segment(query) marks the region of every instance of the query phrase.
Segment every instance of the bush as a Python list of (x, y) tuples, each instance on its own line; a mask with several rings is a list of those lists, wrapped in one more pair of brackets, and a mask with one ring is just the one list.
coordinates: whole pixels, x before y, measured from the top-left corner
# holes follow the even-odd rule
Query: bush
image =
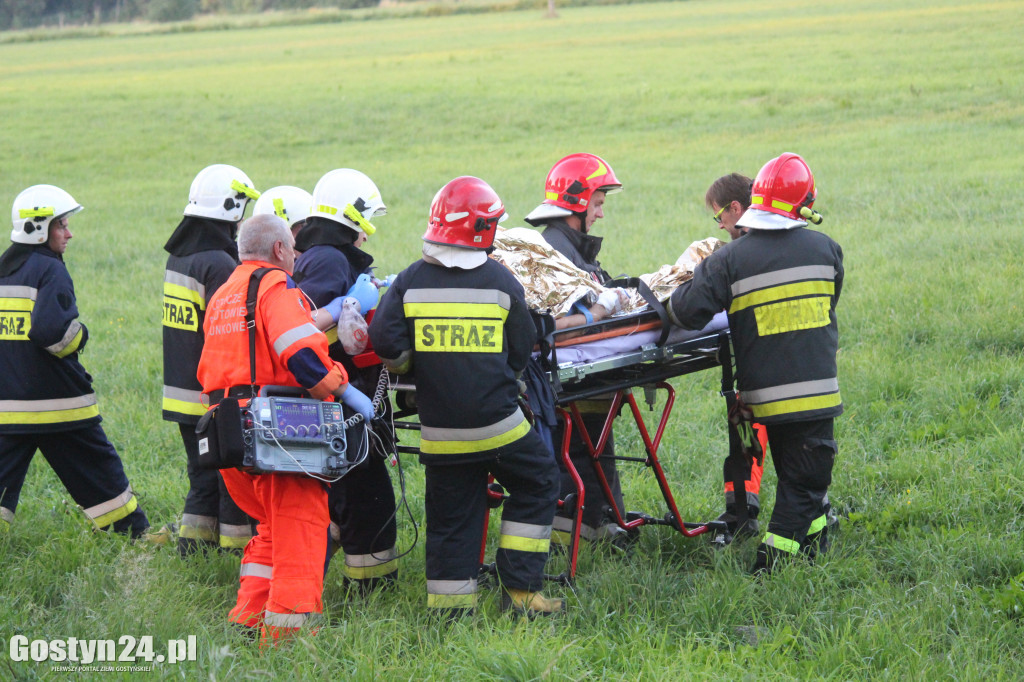
[(198, 0), (152, 0), (147, 7), (147, 17), (150, 21), (161, 22), (183, 21), (192, 18), (196, 13), (198, 9)]

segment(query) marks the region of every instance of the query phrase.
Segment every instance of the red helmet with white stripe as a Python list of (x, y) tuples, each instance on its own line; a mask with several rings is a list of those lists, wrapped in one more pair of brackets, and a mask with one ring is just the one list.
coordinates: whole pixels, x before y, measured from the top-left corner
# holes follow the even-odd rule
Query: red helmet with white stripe
[(495, 192), (484, 180), (471, 176), (462, 176), (452, 180), (439, 190), (432, 202), (428, 228), (422, 239), (430, 243), (456, 246), (471, 249), (487, 249), (492, 246), (498, 223), (507, 217), (502, 201)]

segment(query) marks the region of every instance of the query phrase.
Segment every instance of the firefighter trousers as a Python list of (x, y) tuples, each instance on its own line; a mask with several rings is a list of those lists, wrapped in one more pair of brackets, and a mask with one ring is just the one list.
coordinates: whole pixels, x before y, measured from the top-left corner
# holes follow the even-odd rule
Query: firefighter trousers
[[(573, 424), (569, 453), (572, 462), (584, 485), (584, 508), (582, 514), (580, 535), (584, 539), (592, 541), (610, 539), (621, 531), (616, 522), (606, 495), (593, 468), (593, 458), (581, 435)], [(610, 458), (615, 456), (614, 433), (610, 433), (599, 463), (610, 488), (615, 505), (624, 514), (624, 504), (616, 461)], [(567, 510), (559, 509), (554, 520), (552, 539), (555, 543), (568, 545), (573, 527), (573, 521)], [(581, 415), (593, 447), (597, 447), (607, 413), (581, 413)], [(560, 473), (561, 499), (577, 492), (576, 484), (558, 452), (557, 460)], [(555, 449), (561, 448), (564, 435), (564, 423), (560, 418), (554, 437)]]
[[(395, 551), (397, 533), (395, 498), (385, 459), (373, 451), (372, 446), (364, 462), (351, 470), (340, 480), (332, 484), (329, 493), (329, 504), (331, 520), (331, 546), (328, 555), (340, 545), (344, 553), (344, 571), (347, 578), (366, 588), (393, 581), (397, 576), (398, 567)], [(361, 422), (348, 430), (349, 458), (353, 459), (354, 450), (368, 447), (373, 444), (365, 439), (366, 425)]]
[(199, 447), (194, 424), (178, 424), (187, 457), (187, 473), (190, 487), (186, 496), (181, 525), (179, 529), (179, 549), (183, 554), (193, 551), (201, 544), (213, 545), (226, 549), (243, 549), (254, 534), (254, 522), (240, 509), (227, 492), (223, 479), (217, 471), (200, 469), (198, 465)]
[(95, 525), (103, 530), (111, 526), (114, 531), (138, 538), (149, 526), (149, 522), (133, 493), (119, 456), (98, 423), (93, 425), (68, 431), (24, 434), (0, 434), (0, 526), (10, 523), (13, 519), (30, 463), (37, 449), (41, 452), (75, 502)]
[(754, 570), (771, 569), (778, 558), (803, 552), (812, 557), (827, 549), (827, 518), (830, 508), (827, 491), (832, 479), (832, 471), (837, 450), (833, 427), (833, 417), (817, 420), (767, 425), (768, 441), (777, 477), (776, 500), (767, 531), (758, 550), (758, 558)]
[(258, 521), (257, 534), (245, 547), (240, 570), (240, 585), (235, 606), (229, 614), (229, 621), (249, 627), (296, 628), (306, 623), (310, 615), (322, 612), (323, 571), (329, 522), (326, 489), (323, 483), (307, 476), (284, 474), (253, 475), (234, 469), (220, 471), (231, 496), (242, 510)]
[(550, 543), (551, 525), (558, 498), (558, 471), (553, 455), (532, 429), (523, 438), (496, 450), (486, 460), (460, 464), (425, 466), (426, 548), (427, 605), (433, 609), (473, 609), (477, 600), (477, 584), (480, 567), (480, 549), (488, 507), (487, 490), (488, 474), (492, 474), (506, 491), (496, 563), (499, 580), (504, 588), (540, 591)]

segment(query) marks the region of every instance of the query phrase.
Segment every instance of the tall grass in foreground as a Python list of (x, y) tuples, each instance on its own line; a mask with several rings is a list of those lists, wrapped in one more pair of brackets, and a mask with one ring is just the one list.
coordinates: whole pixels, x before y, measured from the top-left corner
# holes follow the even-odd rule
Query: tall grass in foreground
[[(377, 180), (389, 209), (369, 245), (383, 272), (396, 272), (417, 257), (430, 198), (452, 176), (475, 173), (491, 182), (517, 220), (540, 202), (546, 171), (560, 155), (585, 149), (607, 157), (626, 186), (606, 204), (604, 265), (614, 273), (641, 274), (673, 260), (689, 242), (715, 234), (701, 199), (713, 178), (736, 169), (751, 174), (782, 150), (802, 153), (816, 173), (824, 229), (845, 247), (847, 278), (840, 306), (840, 373), (847, 413), (836, 422), (840, 449), (831, 496), (848, 517), (833, 552), (815, 566), (795, 563), (763, 583), (747, 577), (752, 544), (719, 552), (662, 528), (646, 528), (632, 558), (585, 549), (569, 618), (559, 622), (519, 623), (500, 618), (492, 596), (472, 621), (438, 630), (426, 616), (422, 545), (405, 557), (397, 590), (365, 600), (346, 594), (334, 567), (325, 592), (330, 626), (282, 651), (262, 654), (236, 640), (223, 622), (236, 586), (237, 558), (216, 556), (189, 559), (92, 534), (41, 457), (33, 464), (12, 533), (0, 539), (0, 639), (152, 635), (155, 641), (198, 635), (199, 661), (155, 668), (160, 679), (615, 679), (738, 678), (1020, 679), (1023, 675), (1020, 614), (1024, 604), (1024, 476), (1020, 471), (1024, 406), (1022, 234), (1018, 212), (1024, 141), (1024, 55), (1018, 47), (1019, 2), (734, 1), (568, 9), (555, 21), (533, 12), (0, 46), (0, 196), (8, 203), (27, 185), (48, 181), (69, 190), (87, 209), (75, 218), (68, 259), (91, 340), (83, 361), (95, 377), (107, 429), (151, 518), (158, 525), (178, 517), (186, 487), (176, 429), (160, 421), (160, 284), (165, 256), (160, 248), (180, 216), (193, 174), (214, 161), (238, 164), (263, 188), (279, 184), (311, 185), (332, 167), (357, 167)], [(696, 521), (719, 513), (725, 433), (717, 376), (708, 372), (675, 380), (679, 399), (660, 455), (683, 513)], [(661, 514), (662, 504), (649, 471), (625, 469), (627, 507)], [(62, 679), (45, 663), (14, 663), (0, 652), (0, 677)], [(422, 523), (422, 469), (407, 457), (408, 494), (417, 523)], [(641, 442), (621, 421), (621, 452), (638, 454)], [(774, 476), (769, 470), (763, 488), (765, 509), (772, 509)], [(400, 546), (412, 544), (412, 525), (402, 518)]]

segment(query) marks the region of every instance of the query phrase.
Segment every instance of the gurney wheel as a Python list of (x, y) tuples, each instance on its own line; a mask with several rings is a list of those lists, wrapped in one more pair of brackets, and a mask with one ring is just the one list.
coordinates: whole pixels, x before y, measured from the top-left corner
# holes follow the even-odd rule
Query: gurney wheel
[(574, 518), (578, 510), (577, 507), (577, 493), (569, 493), (560, 503), (562, 511), (569, 515), (570, 518)]

